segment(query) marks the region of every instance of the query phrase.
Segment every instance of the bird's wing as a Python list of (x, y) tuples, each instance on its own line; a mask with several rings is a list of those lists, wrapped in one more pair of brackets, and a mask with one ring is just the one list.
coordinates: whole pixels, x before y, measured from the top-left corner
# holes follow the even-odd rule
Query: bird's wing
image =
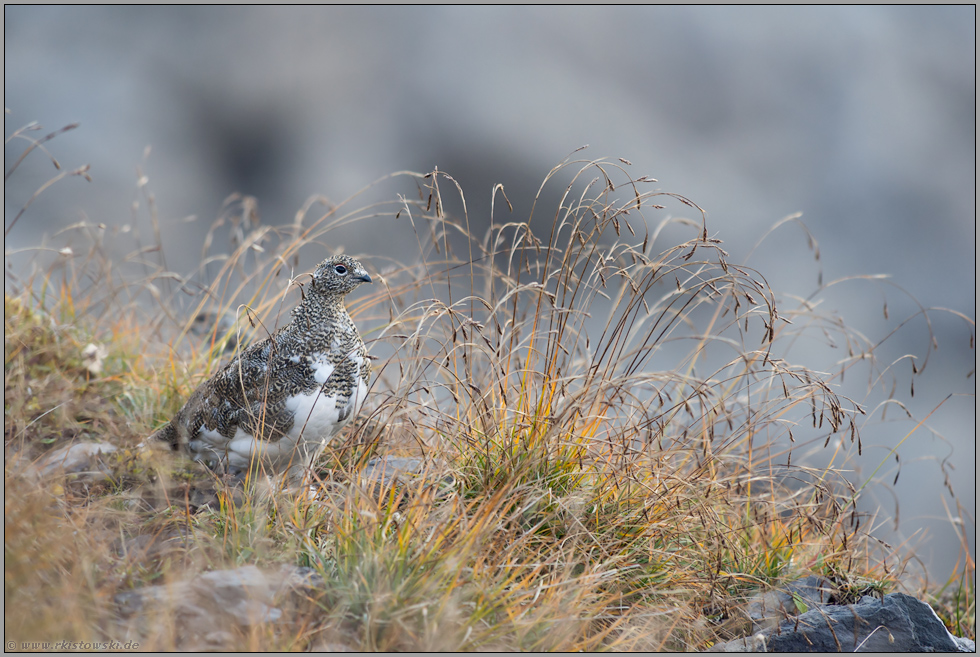
[(193, 393), (185, 406), (174, 420), (186, 432), (187, 440), (191, 440), (204, 429), (217, 432), (227, 438), (233, 437), (239, 428), (261, 439), (276, 440), (289, 430), (293, 422), (292, 414), (286, 412), (285, 403), (288, 392), (287, 383), (301, 380), (303, 363), (294, 363), (268, 338), (250, 346)]

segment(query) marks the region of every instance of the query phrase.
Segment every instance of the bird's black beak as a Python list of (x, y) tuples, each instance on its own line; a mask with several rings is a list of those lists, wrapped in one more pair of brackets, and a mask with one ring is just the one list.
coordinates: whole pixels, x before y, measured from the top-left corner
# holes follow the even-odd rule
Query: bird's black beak
[(356, 279), (367, 283), (371, 283), (373, 282), (371, 278), (367, 272), (359, 272), (359, 275), (355, 277)]

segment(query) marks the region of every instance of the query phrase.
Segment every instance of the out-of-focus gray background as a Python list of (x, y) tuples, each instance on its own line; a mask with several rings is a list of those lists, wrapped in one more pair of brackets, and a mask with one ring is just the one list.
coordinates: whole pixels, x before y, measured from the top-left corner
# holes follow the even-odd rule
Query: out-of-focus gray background
[[(82, 127), (49, 144), (67, 168), (90, 162), (93, 183), (67, 180), (42, 195), (4, 242), (7, 250), (30, 246), (74, 221), (131, 224), (139, 165), (156, 197), (171, 269), (193, 270), (205, 230), (231, 192), (256, 196), (264, 223), (286, 223), (313, 193), (341, 201), (380, 176), (402, 169), (448, 171), (463, 185), (473, 223), (486, 222), (492, 185), (503, 182), (518, 219), (526, 216), (538, 185), (548, 170), (578, 146), (591, 145), (581, 156), (629, 159), (631, 174), (656, 176), (662, 189), (686, 195), (707, 210), (709, 233), (724, 240), (733, 262), (741, 262), (770, 225), (798, 210), (820, 243), (824, 280), (883, 272), (926, 306), (944, 306), (976, 318), (975, 7), (749, 8), (157, 8), (5, 7), (5, 135), (32, 120), (51, 130), (77, 120)], [(943, 488), (942, 459), (955, 465), (950, 481), (971, 520), (975, 511), (975, 377), (967, 377), (976, 361), (965, 322), (938, 313), (933, 326), (940, 345), (912, 396), (896, 391), (920, 419), (950, 393), (957, 393), (927, 423), (946, 440), (923, 428), (901, 446), (900, 529), (893, 529), (894, 500), (883, 490), (867, 496), (865, 509), (881, 503), (879, 535), (894, 544), (910, 537), (935, 578), (947, 578), (960, 549), (942, 501), (955, 513), (956, 503)], [(829, 291), (821, 305), (876, 341), (917, 308), (902, 292), (886, 285), (849, 283)], [(778, 291), (806, 296), (815, 290), (817, 269), (798, 230), (783, 226), (750, 261)], [(868, 429), (854, 479), (860, 483), (915, 424), (885, 422)], [(7, 183), (5, 225), (54, 169), (36, 155)], [(880, 350), (886, 361), (908, 353), (924, 354), (929, 341), (921, 317), (898, 331)], [(343, 234), (348, 251), (396, 255), (409, 233)], [(23, 148), (22, 141), (4, 149), (7, 169)], [(975, 559), (975, 524), (965, 529)], [(882, 318), (886, 297), (892, 321)]]

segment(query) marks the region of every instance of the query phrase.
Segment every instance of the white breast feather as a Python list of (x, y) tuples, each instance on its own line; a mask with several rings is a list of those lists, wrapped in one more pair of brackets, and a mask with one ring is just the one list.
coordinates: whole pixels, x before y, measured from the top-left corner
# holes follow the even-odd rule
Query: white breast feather
[(329, 362), (324, 354), (316, 354), (310, 357), (312, 367), (315, 380), (321, 385), (325, 383), (334, 370), (334, 366)]
[(294, 443), (299, 440), (301, 432), (303, 443), (321, 443), (322, 439), (328, 437), (338, 428), (339, 412), (336, 406), (336, 395), (325, 395), (319, 388), (312, 392), (295, 396), (286, 401), (287, 410), (295, 413), (294, 424), (287, 436)]

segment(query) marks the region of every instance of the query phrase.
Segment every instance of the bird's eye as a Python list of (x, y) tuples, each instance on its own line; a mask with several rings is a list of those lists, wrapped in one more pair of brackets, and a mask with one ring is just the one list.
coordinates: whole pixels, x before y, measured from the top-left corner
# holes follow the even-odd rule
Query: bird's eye
[(347, 268), (343, 265), (336, 265), (335, 268), (336, 273), (342, 276), (346, 274), (347, 272)]

